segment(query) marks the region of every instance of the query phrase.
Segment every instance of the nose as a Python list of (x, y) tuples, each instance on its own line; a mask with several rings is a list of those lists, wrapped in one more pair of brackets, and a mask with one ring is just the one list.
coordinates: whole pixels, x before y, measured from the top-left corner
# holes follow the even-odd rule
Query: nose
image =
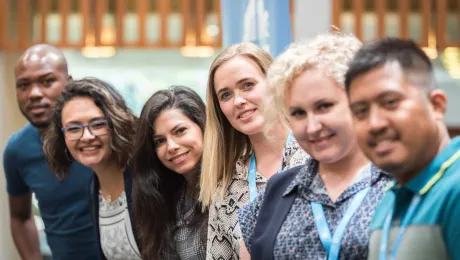
[(247, 102), (247, 100), (243, 97), (241, 95), (235, 94), (234, 103), (234, 104), (236, 107), (240, 107), (246, 104)]
[(38, 99), (44, 98), (43, 97), (43, 92), (41, 88), (41, 87), (36, 84), (33, 84), (29, 93), (29, 99), (33, 100)]
[(371, 108), (369, 112), (368, 122), (369, 126), (369, 132), (372, 134), (376, 135), (381, 133), (385, 131), (388, 125), (388, 123), (381, 111), (377, 108)]
[(168, 152), (172, 153), (178, 150), (180, 146), (172, 139), (168, 139), (167, 142), (168, 148)]
[(88, 128), (86, 126), (84, 129), (83, 127), (83, 132), (82, 136), (80, 140), (83, 141), (89, 141), (95, 138), (95, 136), (91, 134)]
[(322, 125), (318, 119), (313, 113), (312, 115), (308, 115), (307, 118), (306, 133), (309, 135), (313, 135), (313, 136), (321, 131), (322, 127)]

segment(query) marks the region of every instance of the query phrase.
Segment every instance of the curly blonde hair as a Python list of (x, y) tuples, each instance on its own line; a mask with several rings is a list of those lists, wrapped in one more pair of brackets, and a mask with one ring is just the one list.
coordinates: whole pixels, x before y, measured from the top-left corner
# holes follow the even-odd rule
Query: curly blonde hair
[[(348, 68), (348, 64), (362, 44), (354, 35), (336, 32), (319, 35), (312, 40), (296, 42), (290, 45), (273, 63), (270, 67), (267, 73), (267, 78), (269, 102), (272, 101), (273, 105), (265, 106), (265, 113), (266, 122), (280, 122), (276, 119), (281, 117), (282, 123), (287, 124), (286, 94), (293, 81), (302, 73), (309, 69), (321, 69), (329, 76), (335, 80), (340, 86), (344, 87), (344, 77)], [(266, 132), (270, 129), (272, 125), (266, 123)]]

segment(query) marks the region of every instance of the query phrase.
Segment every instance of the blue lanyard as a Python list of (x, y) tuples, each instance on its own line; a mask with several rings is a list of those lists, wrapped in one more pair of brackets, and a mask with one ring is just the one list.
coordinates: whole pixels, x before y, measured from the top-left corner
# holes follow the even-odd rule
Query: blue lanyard
[[(248, 171), (248, 180), (249, 188), (250, 202), (254, 201), (257, 196), (256, 174), (256, 167), (255, 154), (253, 153), (250, 160), (250, 163)], [(292, 134), (293, 133), (290, 133), (286, 141), (286, 145), (285, 146), (289, 143), (295, 140), (295, 139)], [(278, 172), (282, 171), (283, 162), (284, 160), (284, 155), (283, 158), (280, 168)]]
[[(459, 150), (454, 154), (442, 164), (439, 170), (427, 183), (412, 199), (406, 214), (405, 215), (402, 220), (401, 225), (390, 256), (390, 260), (394, 260), (401, 242), (403, 234), (407, 228), (410, 221), (414, 216), (424, 194), (440, 179), (448, 168), (460, 158), (460, 150)], [(380, 243), (379, 260), (386, 260), (387, 258), (388, 246), (391, 226), (393, 218), (394, 213), (395, 201), (393, 201), (393, 204), (386, 216), (382, 232), (382, 237)]]
[[(402, 239), (403, 234), (407, 228), (408, 224), (415, 214), (416, 210), (420, 203), (421, 199), (421, 195), (415, 194), (411, 201), (410, 205), (402, 221), (400, 229), (396, 239), (394, 243), (394, 246), (391, 252), (390, 259), (393, 260), (395, 259), (398, 249)], [(390, 210), (386, 216), (383, 228), (381, 241), (380, 246), (379, 260), (387, 260), (388, 244), (389, 238), (392, 220), (393, 218), (395, 203), (394, 203)]]
[(310, 202), (311, 206), (319, 236), (324, 248), (328, 254), (328, 260), (335, 260), (339, 259), (339, 255), (341, 243), (345, 232), (346, 227), (361, 204), (366, 195), (371, 188), (367, 187), (359, 192), (355, 195), (352, 201), (338, 225), (332, 238), (327, 223), (323, 208), (321, 204), (314, 202)]

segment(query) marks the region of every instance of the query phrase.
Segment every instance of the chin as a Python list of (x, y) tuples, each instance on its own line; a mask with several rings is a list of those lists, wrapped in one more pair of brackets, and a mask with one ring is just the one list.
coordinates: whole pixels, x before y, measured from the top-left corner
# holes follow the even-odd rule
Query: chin
[(404, 164), (403, 163), (390, 161), (380, 162), (376, 161), (375, 163), (374, 161), (374, 165), (386, 172), (394, 176), (398, 174), (404, 166)]
[(92, 169), (96, 168), (101, 165), (101, 160), (88, 160), (82, 159), (84, 160), (78, 160), (79, 163), (87, 167)]
[(50, 123), (50, 120), (48, 119), (44, 119), (40, 120), (29, 120), (30, 124), (31, 124), (35, 127), (40, 129), (41, 128), (45, 128), (49, 127)]
[(173, 170), (177, 173), (181, 175), (186, 175), (193, 170), (193, 167), (185, 166), (183, 167), (178, 168), (175, 170)]
[(259, 133), (263, 131), (263, 123), (255, 123), (255, 122), (243, 126), (239, 129), (236, 129), (239, 131), (244, 134), (250, 136), (248, 135), (253, 135)]
[(378, 167), (385, 171), (388, 171), (393, 170), (398, 168), (402, 168), (406, 163), (406, 160), (402, 159), (402, 157), (398, 157), (394, 156), (393, 158), (380, 158), (376, 156), (374, 156), (372, 162)]
[(337, 151), (324, 151), (320, 153), (318, 153), (312, 152), (311, 155), (313, 158), (321, 163), (328, 164), (334, 163), (340, 160), (346, 156), (342, 154), (341, 154)]

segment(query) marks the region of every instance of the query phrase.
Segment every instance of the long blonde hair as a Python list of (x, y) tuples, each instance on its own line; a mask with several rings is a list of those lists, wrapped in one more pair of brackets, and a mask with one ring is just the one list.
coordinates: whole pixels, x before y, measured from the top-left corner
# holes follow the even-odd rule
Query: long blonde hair
[(231, 59), (240, 56), (250, 57), (257, 64), (265, 75), (273, 60), (271, 56), (260, 47), (251, 43), (242, 43), (229, 46), (220, 53), (212, 63), (209, 71), (206, 104), (207, 102), (206, 125), (204, 136), (204, 141), (201, 178), (200, 183), (201, 186), (199, 199), (204, 207), (208, 207), (211, 203), (213, 194), (217, 192), (218, 196), (223, 196), (229, 185), (236, 168), (237, 161), (241, 158), (248, 158), (251, 152), (252, 146), (247, 135), (243, 134), (232, 127), (230, 123), (221, 110), (216, 94), (214, 81), (215, 73), (220, 66)]

